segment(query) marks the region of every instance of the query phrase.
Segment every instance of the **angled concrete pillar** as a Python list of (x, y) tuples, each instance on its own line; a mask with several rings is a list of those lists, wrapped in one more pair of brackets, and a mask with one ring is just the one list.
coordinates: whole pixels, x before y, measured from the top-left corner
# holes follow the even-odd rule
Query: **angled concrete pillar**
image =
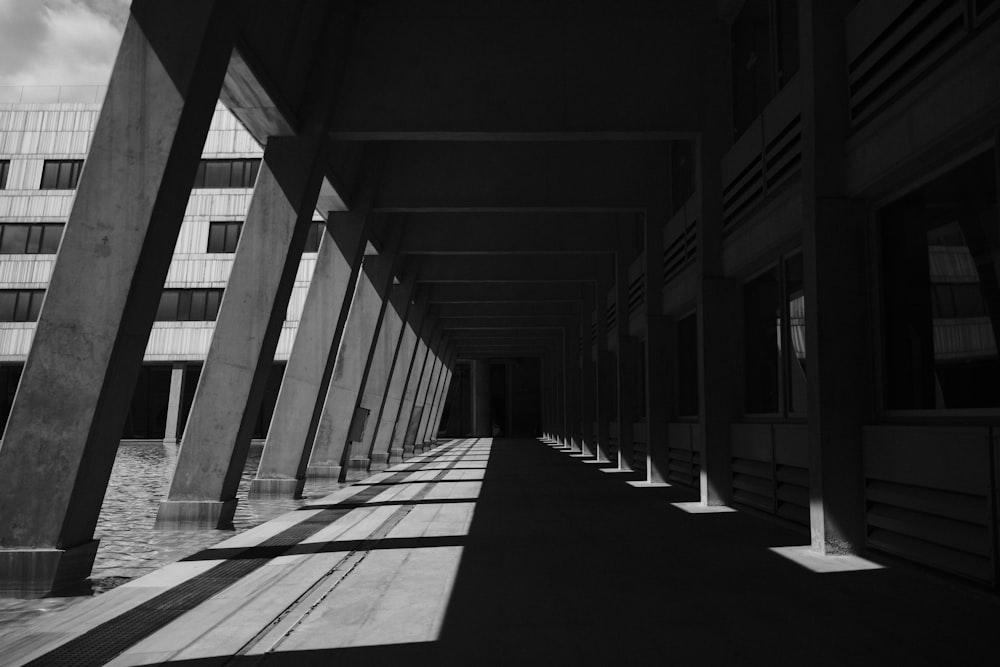
[(427, 442), (426, 435), (429, 429), (428, 424), (432, 416), (442, 374), (444, 362), (442, 357), (447, 343), (447, 336), (443, 334), (438, 339), (436, 345), (430, 349), (428, 363), (431, 367), (423, 400), (423, 409), (414, 436), (414, 446), (416, 451), (423, 451)]
[(395, 457), (405, 458), (413, 454), (413, 441), (408, 439), (415, 430), (414, 419), (419, 419), (419, 413), (423, 407), (417, 405), (420, 388), (426, 379), (424, 375), (428, 349), (428, 341), (432, 334), (432, 322), (426, 315), (426, 307), (419, 307), (413, 322), (416, 326), (419, 319), (419, 327), (416, 331), (415, 349), (411, 367), (390, 441), (390, 461), (396, 462)]
[(269, 140), (239, 242), (209, 350), (190, 411), (168, 499), (160, 504), (155, 526), (162, 529), (223, 528), (231, 523), (237, 502), (236, 493), (264, 393), (304, 245), (309, 231), (323, 175), (321, 144), (314, 136), (298, 137), (273, 137)]
[(392, 279), (392, 271), (396, 260), (394, 248), (380, 255), (365, 256), (352, 300), (350, 310), (317, 429), (311, 458), (306, 473), (312, 477), (346, 478), (345, 457), (350, 456), (349, 442), (359, 441), (368, 418), (376, 418), (359, 408), (358, 399), (363, 388), (372, 350), (378, 335), (387, 302), (386, 298)]
[(422, 438), (425, 446), (431, 445), (435, 442), (440, 423), (440, 417), (450, 384), (456, 356), (448, 344), (445, 345), (438, 375), (437, 385), (428, 418)]
[[(409, 306), (407, 318), (404, 323), (392, 375), (375, 435), (373, 448), (375, 453), (385, 453), (387, 464), (394, 464), (402, 460), (402, 433), (398, 441), (398, 447), (393, 448), (393, 442), (395, 437), (400, 414), (406, 407), (406, 389), (412, 378), (416, 360), (418, 333), (423, 322), (426, 309), (423, 301), (418, 301)], [(412, 393), (407, 407), (412, 408)]]
[(448, 356), (444, 370), (444, 375), (434, 412), (433, 413), (427, 440), (435, 443), (440, 430), (443, 411), (452, 382), (454, 375), (454, 371), (457, 360), (457, 354), (453, 352)]
[(403, 442), (404, 453), (411, 454), (415, 453), (419, 450), (422, 443), (417, 442), (427, 409), (427, 402), (432, 380), (436, 370), (437, 359), (435, 352), (439, 345), (442, 334), (439, 329), (434, 329), (425, 343), (424, 358), (421, 376), (414, 395), (414, 403), (404, 435)]
[(472, 391), (473, 437), (490, 437), (492, 434), (490, 378), (490, 365), (488, 360), (472, 360), (471, 367)]
[(406, 321), (409, 315), (415, 283), (412, 277), (390, 287), (387, 304), (377, 340), (373, 349), (364, 387), (359, 397), (359, 407), (369, 411), (369, 418), (357, 453), (370, 461), (368, 469), (375, 471), (384, 469), (388, 463), (388, 447), (383, 434), (381, 447), (376, 447), (385, 409), (388, 404), (393, 414), (398, 407), (398, 391), (394, 406), (390, 404), (389, 391), (395, 377), (406, 373), (397, 369), (397, 365)]
[(178, 445), (180, 426), (179, 421), (183, 396), (186, 364), (182, 362), (172, 364), (168, 400), (167, 413), (164, 436), (164, 443), (170, 445)]
[(168, 7), (161, 3), (135, 3), (124, 34), (40, 316), (0, 451), (0, 595), (39, 596), (88, 576), (97, 548), (94, 531), (138, 373), (201, 153), (233, 45), (227, 2), (187, 2)]
[(350, 302), (360, 270), (366, 241), (364, 212), (330, 212), (327, 225), (328, 231), (321, 242), (312, 278), (290, 356), (285, 371), (256, 477), (250, 484), (249, 497), (300, 497), (306, 477), (306, 470), (321, 411), (350, 307)]

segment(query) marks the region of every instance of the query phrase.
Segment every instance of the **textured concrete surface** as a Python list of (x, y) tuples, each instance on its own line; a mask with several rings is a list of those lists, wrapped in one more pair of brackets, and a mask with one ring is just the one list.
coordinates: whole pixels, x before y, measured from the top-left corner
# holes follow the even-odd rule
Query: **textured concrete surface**
[[(883, 665), (959, 665), (998, 649), (999, 600), (962, 583), (902, 566), (881, 567), (865, 559), (825, 559), (803, 549), (809, 536), (745, 512), (689, 513), (697, 492), (670, 486), (634, 486), (638, 475), (607, 475), (557, 446), (530, 440), (483, 439), (451, 442), (203, 552), (44, 620), (16, 641), (0, 647), (9, 663), (20, 664), (224, 562), (259, 557), (260, 566), (126, 649), (109, 664), (246, 665), (524, 664)], [(343, 510), (336, 519), (284, 551), (261, 547), (263, 541), (333, 508)]]

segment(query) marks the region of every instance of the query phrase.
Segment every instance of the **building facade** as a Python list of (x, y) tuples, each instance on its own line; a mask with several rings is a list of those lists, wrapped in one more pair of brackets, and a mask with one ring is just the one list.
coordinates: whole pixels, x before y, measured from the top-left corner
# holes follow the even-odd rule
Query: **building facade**
[[(39, 86), (0, 88), (0, 313), (0, 423), (5, 424), (28, 351), (63, 231), (83, 167), (106, 86)], [(263, 150), (229, 111), (219, 104), (213, 118), (198, 171), (146, 351), (122, 440), (178, 442), (210, 342)], [(254, 439), (264, 439), (309, 283), (321, 234), (322, 219), (318, 214), (297, 274), (263, 407), (254, 428)]]

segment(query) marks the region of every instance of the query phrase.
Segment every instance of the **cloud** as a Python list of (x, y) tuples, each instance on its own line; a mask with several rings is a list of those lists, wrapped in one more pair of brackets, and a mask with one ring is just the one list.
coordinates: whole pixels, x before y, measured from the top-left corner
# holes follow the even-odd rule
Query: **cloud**
[(130, 0), (0, 0), (0, 85), (75, 85), (107, 83), (127, 16)]

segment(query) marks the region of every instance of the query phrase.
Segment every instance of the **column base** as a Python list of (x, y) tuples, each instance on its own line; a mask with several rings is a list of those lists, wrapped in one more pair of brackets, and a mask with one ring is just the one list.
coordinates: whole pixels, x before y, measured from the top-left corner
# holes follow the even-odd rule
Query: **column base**
[(367, 457), (363, 457), (348, 459), (345, 481), (359, 481), (369, 476), (369, 468), (371, 461)]
[(334, 479), (338, 479), (341, 477), (342, 467), (339, 465), (308, 465), (306, 474), (307, 478)]
[(297, 499), (302, 497), (305, 479), (287, 478), (256, 478), (251, 481), (248, 492), (248, 499), (263, 498), (284, 498)]
[(404, 450), (401, 448), (390, 448), (388, 455), (388, 463), (391, 465), (399, 463), (403, 460), (404, 456)]
[(369, 468), (368, 467), (369, 472), (375, 472), (383, 470), (388, 467), (388, 453), (383, 452), (381, 453), (372, 453)]
[(81, 584), (90, 576), (100, 540), (92, 540), (86, 543), (65, 549), (50, 548), (0, 549), (0, 598), (14, 598), (31, 599), (43, 597)]
[(183, 500), (175, 501), (169, 500), (161, 501), (154, 526), (155, 530), (189, 530), (228, 529), (232, 527), (233, 518), (237, 504), (237, 499), (233, 498), (226, 501), (205, 501)]
[(405, 459), (411, 457), (415, 455), (415, 453), (413, 445), (404, 445), (402, 452), (402, 458)]

